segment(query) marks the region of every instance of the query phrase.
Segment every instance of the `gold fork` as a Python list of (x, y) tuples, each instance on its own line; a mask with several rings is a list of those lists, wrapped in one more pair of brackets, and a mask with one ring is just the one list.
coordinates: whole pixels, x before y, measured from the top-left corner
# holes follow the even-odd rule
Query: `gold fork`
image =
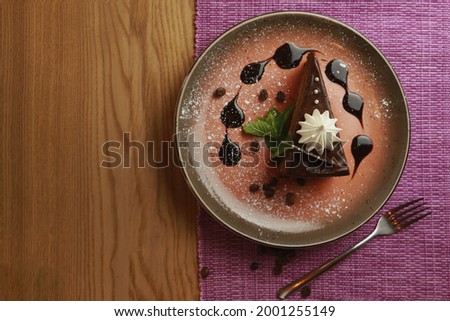
[(382, 235), (392, 235), (406, 228), (412, 224), (429, 215), (432, 213), (425, 205), (422, 197), (408, 202), (398, 206), (393, 209), (388, 211), (381, 216), (374, 231), (362, 241), (333, 259), (324, 264), (320, 267), (304, 275), (298, 279), (292, 282), (279, 290), (277, 294), (280, 299), (285, 299), (320, 275), (334, 266), (352, 253), (373, 238)]

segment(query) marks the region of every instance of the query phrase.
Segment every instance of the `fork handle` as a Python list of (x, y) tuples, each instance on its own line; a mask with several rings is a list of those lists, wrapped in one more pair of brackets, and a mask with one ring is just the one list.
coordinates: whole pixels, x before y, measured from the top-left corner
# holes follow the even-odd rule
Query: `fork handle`
[(318, 268), (306, 274), (282, 288), (277, 292), (278, 298), (282, 299), (286, 298), (310, 282), (317, 277), (330, 269), (338, 263), (344, 259), (371, 239), (376, 236), (376, 233), (372, 233), (363, 240), (354, 246), (350, 248), (338, 256), (329, 261)]

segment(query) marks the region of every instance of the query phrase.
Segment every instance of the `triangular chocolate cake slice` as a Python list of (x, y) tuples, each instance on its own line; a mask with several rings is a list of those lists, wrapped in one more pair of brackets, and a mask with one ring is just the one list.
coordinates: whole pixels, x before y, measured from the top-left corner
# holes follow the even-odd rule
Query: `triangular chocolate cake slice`
[[(327, 144), (332, 148), (326, 149), (319, 144), (318, 148), (311, 148), (311, 144), (304, 143), (300, 143), (302, 135), (297, 132), (302, 129), (302, 125), (298, 122), (305, 122), (305, 114), (312, 115), (317, 108), (316, 115), (325, 113), (327, 110), (330, 119), (334, 118), (331, 110), (328, 96), (318, 62), (313, 51), (307, 54), (305, 63), (302, 67), (300, 74), (301, 79), (299, 87), (299, 91), (289, 130), (294, 142), (296, 149), (291, 149), (287, 150), (285, 156), (278, 163), (281, 176), (286, 176), (308, 178), (319, 177), (340, 176), (349, 175), (349, 170), (341, 141), (338, 133), (334, 134), (335, 138)], [(331, 133), (325, 135), (330, 139)], [(312, 118), (308, 116), (309, 121)]]

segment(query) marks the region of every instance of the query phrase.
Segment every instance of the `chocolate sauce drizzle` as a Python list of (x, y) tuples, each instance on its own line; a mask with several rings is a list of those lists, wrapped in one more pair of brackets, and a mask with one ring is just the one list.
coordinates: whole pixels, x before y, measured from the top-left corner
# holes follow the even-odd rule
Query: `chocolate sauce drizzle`
[[(277, 48), (273, 56), (265, 60), (248, 64), (242, 70), (240, 76), (241, 81), (245, 84), (255, 84), (261, 80), (265, 71), (267, 64), (273, 59), (278, 66), (283, 69), (289, 69), (297, 67), (305, 53), (316, 50), (309, 48), (301, 48), (292, 43), (286, 43)], [(245, 121), (245, 114), (238, 104), (239, 91), (234, 98), (224, 106), (220, 117), (222, 122), (226, 128), (225, 136), (219, 151), (219, 157), (224, 165), (229, 167), (237, 165), (241, 158), (241, 148), (228, 137), (228, 128), (236, 128), (242, 126)], [(346, 111), (357, 117), (363, 127), (362, 114), (364, 105), (364, 101), (362, 97), (356, 93), (349, 91), (347, 80), (349, 71), (347, 63), (335, 58), (326, 65), (325, 73), (331, 81), (338, 84), (344, 88), (346, 92), (343, 98), (343, 106)], [(371, 153), (373, 146), (372, 140), (367, 135), (358, 135), (353, 138), (351, 148), (352, 154), (355, 160), (355, 166), (352, 177), (354, 176), (362, 160)]]
[(261, 80), (265, 70), (266, 65), (273, 59), (280, 68), (285, 69), (289, 69), (297, 67), (299, 65), (302, 58), (305, 53), (310, 51), (314, 51), (314, 49), (308, 48), (303, 48), (299, 47), (292, 43), (286, 43), (281, 46), (277, 48), (273, 56), (265, 60), (258, 62), (251, 63), (245, 66), (241, 72), (240, 77), (241, 81), (245, 84), (254, 84)]
[[(240, 76), (241, 81), (245, 84), (254, 84), (261, 80), (265, 70), (266, 65), (273, 59), (280, 68), (285, 69), (290, 69), (298, 66), (304, 54), (309, 51), (312, 51), (313, 49), (299, 47), (292, 43), (286, 43), (276, 49), (276, 50), (273, 56), (265, 60), (248, 64), (242, 70)], [(230, 140), (228, 133), (228, 128), (237, 128), (243, 125), (245, 121), (245, 114), (238, 104), (239, 91), (234, 98), (224, 106), (221, 112), (220, 118), (226, 129), (225, 136), (219, 151), (219, 157), (225, 166), (233, 166), (237, 165), (241, 158), (241, 151), (239, 146)]]
[[(315, 49), (307, 48), (301, 48), (292, 43), (286, 43), (277, 48), (273, 56), (265, 60), (251, 63), (245, 66), (241, 72), (240, 77), (241, 81), (245, 84), (254, 84), (261, 80), (265, 71), (267, 64), (273, 59), (278, 66), (283, 69), (290, 69), (298, 66), (304, 54)], [(220, 118), (226, 129), (225, 136), (219, 151), (219, 158), (226, 167), (236, 166), (242, 157), (240, 146), (229, 139), (228, 132), (228, 128), (236, 128), (242, 126), (245, 121), (245, 114), (238, 104), (239, 91), (234, 98), (225, 105), (221, 112)], [(346, 111), (357, 117), (362, 126), (362, 114), (364, 103), (363, 98), (356, 93), (349, 91), (347, 80), (349, 71), (347, 63), (335, 58), (326, 65), (325, 73), (331, 81), (338, 84), (344, 88), (346, 92), (343, 98), (343, 106)], [(373, 143), (369, 136), (363, 135), (358, 135), (353, 138), (351, 148), (352, 154), (355, 160), (355, 166), (352, 177), (354, 176), (361, 162), (373, 149)]]
[(231, 141), (228, 135), (228, 129), (240, 127), (245, 121), (245, 115), (243, 111), (238, 104), (239, 91), (234, 98), (225, 105), (221, 112), (221, 116), (220, 117), (222, 122), (225, 126), (226, 130), (225, 136), (219, 151), (219, 157), (222, 162), (225, 166), (229, 167), (237, 165), (241, 158), (241, 154), (240, 147), (235, 143)]
[(311, 48), (303, 48), (299, 47), (292, 43), (286, 43), (276, 49), (275, 53), (272, 58), (280, 68), (285, 69), (291, 69), (297, 67), (300, 63), (303, 56), (306, 52), (315, 50)]
[(251, 63), (245, 66), (241, 72), (240, 77), (241, 81), (245, 84), (254, 84), (258, 82), (262, 77), (265, 70), (266, 65), (268, 64), (271, 59), (270, 57), (269, 59), (259, 62), (257, 62)]
[(243, 111), (239, 106), (237, 100), (238, 100), (239, 92), (232, 100), (225, 105), (221, 112), (221, 116), (220, 117), (222, 122), (228, 130), (228, 128), (237, 128), (241, 126), (245, 121), (245, 115)]
[(352, 177), (353, 178), (359, 166), (359, 165), (364, 158), (370, 154), (373, 149), (373, 145), (372, 141), (369, 136), (365, 135), (358, 135), (353, 138), (351, 148), (352, 154), (355, 160), (355, 166)]
[(241, 152), (240, 147), (229, 139), (228, 132), (226, 132), (225, 136), (220, 149), (219, 152), (219, 157), (222, 162), (225, 166), (229, 167), (237, 165), (241, 158)]
[(346, 92), (343, 98), (343, 106), (346, 111), (357, 117), (363, 127), (362, 115), (364, 105), (364, 101), (362, 97), (356, 93), (352, 92), (348, 90), (348, 85), (347, 81), (349, 69), (346, 63), (338, 59), (334, 59), (328, 63), (326, 67), (325, 72), (330, 81), (334, 82), (342, 86), (346, 91)]

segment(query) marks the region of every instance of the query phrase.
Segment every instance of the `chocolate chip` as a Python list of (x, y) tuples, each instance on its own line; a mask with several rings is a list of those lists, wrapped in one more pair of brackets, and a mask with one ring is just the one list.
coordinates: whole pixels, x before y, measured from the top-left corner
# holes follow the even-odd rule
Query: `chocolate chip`
[(286, 205), (291, 206), (295, 203), (295, 194), (291, 192), (288, 192), (285, 196), (285, 201)]
[(276, 265), (273, 269), (273, 274), (276, 275), (280, 275), (283, 271), (283, 267), (280, 265)]
[(208, 267), (203, 267), (200, 272), (201, 277), (203, 278), (207, 278), (209, 276), (210, 272)]
[(272, 187), (277, 185), (278, 183), (278, 179), (275, 177), (271, 177), (270, 182), (269, 180), (269, 185), (272, 186)]
[(260, 101), (264, 101), (267, 100), (268, 96), (268, 93), (266, 89), (262, 89), (260, 92), (258, 97)]
[(258, 152), (260, 149), (260, 144), (259, 142), (255, 140), (250, 143), (250, 151), (253, 152)]
[(276, 96), (276, 100), (279, 102), (284, 102), (286, 98), (285, 93), (282, 91), (278, 91)]
[(258, 269), (259, 265), (257, 262), (253, 262), (250, 266), (250, 269), (253, 270), (253, 271)]
[(221, 87), (217, 88), (214, 92), (214, 96), (216, 97), (220, 97), (224, 96), (226, 92), (225, 88)]
[(268, 189), (272, 189), (271, 188), (270, 184), (266, 183), (265, 182), (262, 186), (262, 190), (265, 191), (270, 190)]
[(274, 196), (275, 194), (275, 190), (271, 188), (268, 189), (264, 191), (264, 196), (265, 194), (266, 198), (270, 198)]
[(258, 253), (261, 254), (265, 254), (269, 252), (269, 247), (261, 245), (259, 245), (258, 248)]
[(306, 179), (301, 178), (297, 178), (296, 180), (297, 184), (301, 186), (305, 186), (306, 181), (304, 180)]
[(308, 297), (311, 295), (311, 288), (307, 285), (306, 285), (301, 288), (301, 295), (303, 298), (307, 298)]
[(249, 188), (250, 192), (257, 192), (259, 190), (260, 186), (257, 184), (251, 184)]

